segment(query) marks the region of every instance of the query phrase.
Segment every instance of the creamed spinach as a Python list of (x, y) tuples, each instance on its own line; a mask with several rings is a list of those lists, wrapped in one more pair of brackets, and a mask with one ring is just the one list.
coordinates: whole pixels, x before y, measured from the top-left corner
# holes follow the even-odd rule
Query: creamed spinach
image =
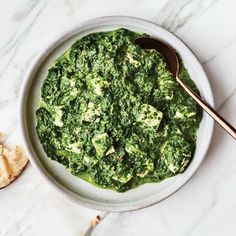
[[(196, 135), (202, 116), (201, 110), (198, 106), (178, 85), (170, 72), (162, 55), (154, 50), (144, 50), (133, 41), (143, 35), (126, 29), (119, 29), (115, 31), (94, 33), (77, 40), (69, 49), (52, 64), (44, 81), (41, 90), (41, 101), (36, 112), (37, 126), (37, 133), (43, 147), (49, 158), (63, 164), (69, 172), (97, 186), (122, 192), (148, 182), (158, 182), (184, 171), (194, 155)], [(197, 92), (197, 88), (190, 78), (186, 69), (181, 64), (180, 73), (181, 79)]]

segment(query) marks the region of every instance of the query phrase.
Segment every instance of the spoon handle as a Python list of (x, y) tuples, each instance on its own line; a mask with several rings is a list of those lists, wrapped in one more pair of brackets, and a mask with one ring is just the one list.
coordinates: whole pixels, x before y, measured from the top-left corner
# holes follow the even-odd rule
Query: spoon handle
[(236, 138), (236, 129), (231, 125), (222, 117), (206, 102), (190, 88), (184, 83), (182, 82), (178, 76), (176, 76), (176, 80), (181, 87), (200, 105), (217, 123), (222, 126), (222, 128), (226, 130), (235, 140)]

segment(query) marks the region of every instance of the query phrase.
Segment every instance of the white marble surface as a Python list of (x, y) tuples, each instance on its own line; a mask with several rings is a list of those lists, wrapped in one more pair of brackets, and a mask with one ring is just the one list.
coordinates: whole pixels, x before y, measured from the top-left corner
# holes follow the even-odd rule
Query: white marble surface
[[(236, 46), (236, 12), (236, 0), (118, 0), (10, 0), (0, 0), (0, 130), (6, 133), (6, 145), (11, 146), (17, 143), (21, 143), (18, 127), (17, 114), (19, 90), (27, 69), (48, 44), (71, 26), (91, 18), (108, 15), (128, 15), (140, 17), (154, 21), (175, 33), (189, 45), (199, 58), (203, 65), (209, 78), (215, 97), (217, 110), (236, 127), (236, 68), (235, 64)], [(169, 236), (228, 235), (236, 235), (236, 142), (220, 128), (216, 125), (212, 142), (204, 162), (190, 181), (179, 191), (171, 197), (157, 205), (139, 211), (123, 213), (109, 213), (90, 235), (97, 236), (123, 236), (156, 235)], [(84, 208), (73, 203), (66, 199), (48, 185), (36, 171), (29, 165), (23, 175), (15, 182), (7, 188), (0, 191), (0, 236), (45, 236), (49, 235), (76, 236), (84, 235), (89, 225), (90, 220), (101, 212)]]

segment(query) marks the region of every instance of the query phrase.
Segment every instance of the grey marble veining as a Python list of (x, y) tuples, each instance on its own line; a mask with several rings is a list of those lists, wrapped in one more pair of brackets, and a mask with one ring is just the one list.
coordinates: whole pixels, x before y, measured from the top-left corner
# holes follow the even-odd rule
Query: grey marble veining
[(203, 13), (207, 10), (218, 1), (214, 0), (206, 0), (208, 1), (201, 0), (197, 0), (193, 1), (189, 0), (178, 0), (176, 1), (166, 1), (165, 5), (160, 9), (160, 13), (157, 18), (153, 19), (154, 21), (158, 21), (165, 28), (173, 32), (175, 32), (187, 23), (189, 23), (193, 17)]

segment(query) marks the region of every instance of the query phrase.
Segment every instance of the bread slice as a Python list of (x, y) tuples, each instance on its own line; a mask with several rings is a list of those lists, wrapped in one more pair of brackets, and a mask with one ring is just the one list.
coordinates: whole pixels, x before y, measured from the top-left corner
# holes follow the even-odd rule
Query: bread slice
[(14, 181), (20, 174), (28, 162), (28, 159), (24, 151), (20, 146), (16, 146), (13, 150), (9, 150), (1, 145), (0, 143), (0, 188), (6, 187), (8, 185)]

